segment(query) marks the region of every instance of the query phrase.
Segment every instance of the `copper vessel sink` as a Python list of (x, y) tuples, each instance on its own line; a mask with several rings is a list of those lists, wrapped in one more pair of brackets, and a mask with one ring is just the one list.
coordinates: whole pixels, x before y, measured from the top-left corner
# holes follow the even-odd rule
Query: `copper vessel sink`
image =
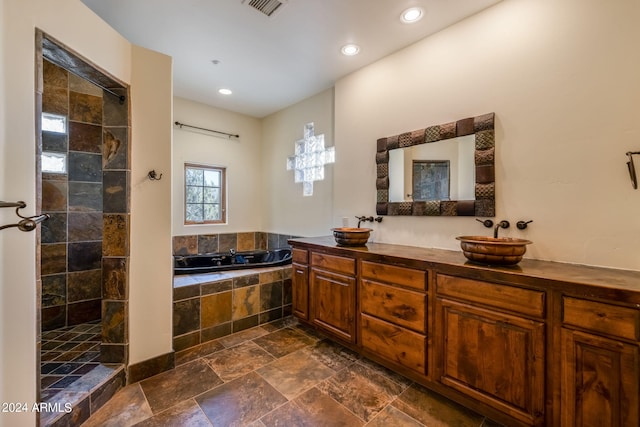
[(334, 228), (332, 229), (334, 237), (336, 241), (339, 245), (346, 246), (361, 246), (365, 245), (369, 238), (372, 229), (366, 228), (357, 228), (343, 227), (341, 228)]
[(514, 265), (520, 262), (526, 251), (526, 245), (533, 243), (524, 239), (505, 237), (471, 236), (460, 236), (455, 238), (461, 242), (461, 247), (466, 258), (477, 263), (492, 265)]

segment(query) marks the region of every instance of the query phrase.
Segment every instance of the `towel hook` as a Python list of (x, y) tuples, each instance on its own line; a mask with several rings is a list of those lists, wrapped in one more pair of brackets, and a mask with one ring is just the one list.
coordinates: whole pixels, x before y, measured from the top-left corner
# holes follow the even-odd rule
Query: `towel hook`
[(629, 157), (629, 161), (627, 163), (629, 173), (632, 183), (633, 188), (636, 189), (638, 188), (638, 184), (637, 177), (633, 160), (633, 155), (640, 155), (640, 151), (632, 152), (630, 151), (625, 154)]
[(27, 217), (20, 214), (19, 210), (26, 207), (26, 203), (22, 201), (14, 202), (6, 202), (0, 201), (0, 208), (12, 207), (16, 207), (16, 214), (21, 220), (17, 223), (0, 226), (0, 230), (9, 228), (16, 227), (21, 231), (27, 232), (34, 230), (38, 224), (50, 218), (50, 214), (44, 214), (31, 216)]
[(151, 180), (161, 180), (163, 174), (161, 173), (158, 175), (155, 170), (152, 170), (148, 172), (148, 178)]

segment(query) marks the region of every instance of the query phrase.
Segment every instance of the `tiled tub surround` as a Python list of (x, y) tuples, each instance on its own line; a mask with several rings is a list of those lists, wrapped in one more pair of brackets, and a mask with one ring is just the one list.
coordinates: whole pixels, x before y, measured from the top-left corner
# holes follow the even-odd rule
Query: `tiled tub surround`
[[(174, 351), (178, 352), (227, 335), (276, 320), (291, 314), (292, 295), (291, 290), (291, 265), (279, 267), (261, 268), (192, 275), (174, 276), (173, 305), (173, 343)], [(294, 236), (262, 232), (244, 232), (214, 234), (173, 236), (173, 255), (191, 255), (222, 252), (233, 250), (240, 251), (265, 250), (289, 247), (288, 240)]]
[(195, 275), (174, 276), (173, 305), (173, 347), (179, 357), (180, 352), (203, 343), (279, 319), (290, 314), (292, 305), (291, 282), (291, 265), (287, 266), (230, 271)]
[(290, 246), (287, 241), (295, 236), (263, 232), (242, 232), (238, 233), (204, 234), (173, 236), (173, 255), (191, 255), (222, 252), (226, 252), (232, 249), (239, 251), (266, 250), (268, 249), (289, 248)]

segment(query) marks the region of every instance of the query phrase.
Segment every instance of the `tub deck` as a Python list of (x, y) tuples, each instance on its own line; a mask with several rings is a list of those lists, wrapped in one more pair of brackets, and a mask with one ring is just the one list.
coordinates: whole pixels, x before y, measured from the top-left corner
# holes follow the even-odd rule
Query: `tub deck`
[(173, 282), (173, 289), (194, 285), (206, 284), (236, 279), (236, 278), (258, 274), (273, 273), (271, 272), (288, 269), (291, 269), (291, 264), (281, 266), (248, 268), (236, 270), (231, 270), (207, 273), (189, 274), (174, 275)]

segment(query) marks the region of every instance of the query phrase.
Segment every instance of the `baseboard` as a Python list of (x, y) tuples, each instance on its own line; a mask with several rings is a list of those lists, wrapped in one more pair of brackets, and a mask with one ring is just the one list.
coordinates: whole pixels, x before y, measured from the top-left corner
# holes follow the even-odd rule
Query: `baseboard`
[(170, 352), (132, 365), (128, 367), (127, 383), (130, 384), (137, 382), (174, 368), (175, 366), (175, 351)]

